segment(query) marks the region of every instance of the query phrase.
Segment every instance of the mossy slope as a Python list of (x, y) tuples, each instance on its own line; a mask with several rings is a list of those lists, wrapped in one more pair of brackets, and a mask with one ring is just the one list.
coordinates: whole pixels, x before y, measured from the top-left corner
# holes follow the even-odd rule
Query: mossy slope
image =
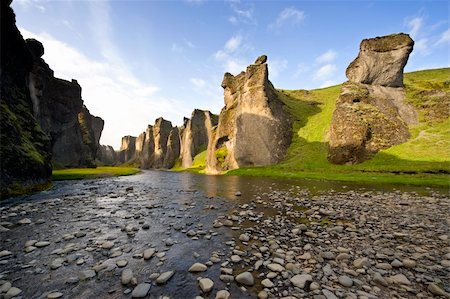
[(441, 69), (421, 71), (405, 74), (404, 80), (407, 97), (407, 101), (414, 105), (419, 113), (420, 119), (419, 124), (410, 128), (412, 137), (404, 143), (379, 152), (372, 159), (358, 165), (335, 165), (327, 162), (327, 133), (331, 120), (336, 100), (340, 92), (341, 85), (311, 91), (299, 90), (279, 90), (279, 95), (294, 118), (294, 136), (286, 157), (282, 163), (273, 166), (239, 169), (228, 172), (227, 174), (283, 177), (296, 178), (318, 178), (349, 181), (373, 181), (431, 185), (449, 185), (448, 175), (443, 174), (450, 172), (450, 123), (449, 116), (450, 68)]

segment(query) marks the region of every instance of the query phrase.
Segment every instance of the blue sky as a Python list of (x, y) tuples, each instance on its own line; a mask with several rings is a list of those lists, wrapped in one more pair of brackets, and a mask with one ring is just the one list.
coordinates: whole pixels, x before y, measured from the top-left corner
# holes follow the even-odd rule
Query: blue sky
[(237, 74), (262, 54), (268, 55), (269, 77), (277, 88), (292, 89), (311, 89), (338, 84), (346, 80), (345, 68), (356, 57), (361, 39), (401, 32), (409, 33), (417, 43), (406, 67), (406, 71), (450, 66), (449, 1), (207, 1), (197, 0), (175, 1), (62, 1), (14, 0), (13, 7), (17, 16), (17, 24), (25, 38), (33, 37), (43, 42), (45, 49), (44, 58), (59, 78), (77, 79), (83, 89), (82, 96), (91, 113), (102, 117), (106, 121), (101, 142), (119, 148), (121, 136), (138, 135), (160, 115), (170, 120), (175, 125), (180, 125), (184, 116), (188, 117), (194, 108), (207, 109), (218, 114), (223, 104), (223, 91), (220, 85), (225, 71)]

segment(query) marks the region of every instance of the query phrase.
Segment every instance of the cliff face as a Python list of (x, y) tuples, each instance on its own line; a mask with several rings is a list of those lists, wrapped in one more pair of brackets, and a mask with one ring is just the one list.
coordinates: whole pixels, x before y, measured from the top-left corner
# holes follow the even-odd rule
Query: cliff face
[(50, 180), (51, 172), (51, 150), (49, 137), (43, 131), (33, 115), (33, 107), (27, 82), (27, 77), (33, 66), (33, 57), (15, 24), (15, 15), (9, 6), (12, 1), (1, 1), (1, 35), (2, 39), (1, 48), (1, 62), (0, 133), (0, 196), (3, 198), (29, 188), (33, 188)]
[(185, 119), (185, 124), (181, 136), (181, 152), (180, 156), (181, 160), (181, 167), (187, 168), (192, 166), (193, 158), (202, 151), (206, 150), (209, 142), (212, 137), (212, 130), (218, 123), (218, 116), (211, 113), (212, 112), (195, 109), (192, 114), (190, 119)]
[(163, 119), (164, 118), (158, 118), (155, 122), (153, 129), (154, 147), (154, 155), (152, 167), (155, 168), (164, 168), (164, 161), (167, 151), (167, 146), (169, 138), (169, 135), (173, 128), (171, 122)]
[(52, 145), (52, 162), (54, 167), (81, 167), (85, 166), (90, 167), (95, 165), (95, 160), (100, 138), (104, 123), (101, 118), (92, 116), (84, 105), (81, 96), (81, 88), (76, 80), (68, 81), (60, 79), (54, 77), (53, 72), (41, 57), (44, 52), (44, 48), (40, 42), (30, 38), (27, 43), (32, 53), (34, 60), (32, 69), (28, 76), (28, 86), (33, 104), (34, 115), (40, 124), (42, 128), (50, 137)]
[(100, 145), (97, 152), (97, 160), (102, 164), (111, 166), (117, 164), (119, 159), (113, 147), (108, 145)]
[(226, 73), (222, 83), (224, 90), (225, 106), (220, 113), (218, 125), (208, 146), (207, 161), (206, 169), (208, 173), (217, 173), (223, 170), (233, 169), (245, 166), (257, 166), (268, 165), (277, 163), (283, 159), (292, 137), (291, 124), (289, 116), (283, 109), (283, 104), (277, 97), (276, 92), (268, 77), (267, 56), (260, 56), (253, 65), (248, 66), (246, 71), (236, 76)]
[(177, 159), (180, 155), (180, 132), (179, 128), (176, 127), (171, 130), (169, 134), (167, 143), (166, 152), (164, 158), (163, 168), (169, 169), (173, 167), (174, 166)]
[(412, 106), (404, 102), (405, 94), (403, 87), (403, 71), (414, 43), (407, 34), (397, 34), (383, 37), (379, 37), (362, 41), (359, 55), (348, 67), (346, 73), (350, 81), (344, 84), (341, 90), (332, 119), (329, 135), (329, 151), (328, 158), (330, 162), (338, 164), (350, 164), (359, 163), (370, 158), (378, 151), (406, 141), (410, 136), (408, 125), (417, 123), (417, 113)]
[(135, 161), (136, 153), (136, 139), (138, 138), (131, 136), (126, 136), (122, 137), (121, 147), (118, 154), (118, 160), (122, 163), (133, 162)]

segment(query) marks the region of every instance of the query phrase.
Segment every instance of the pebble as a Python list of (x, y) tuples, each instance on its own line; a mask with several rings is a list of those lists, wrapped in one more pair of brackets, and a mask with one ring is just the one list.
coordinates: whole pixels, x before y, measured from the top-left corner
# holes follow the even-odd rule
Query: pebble
[(272, 288), (274, 285), (272, 281), (269, 279), (267, 278), (263, 280), (262, 279), (261, 284), (266, 288)]
[(215, 299), (229, 299), (231, 295), (227, 290), (221, 290), (216, 293)]
[(0, 258), (1, 258), (12, 255), (12, 252), (7, 250), (3, 250), (1, 251), (0, 252)]
[(214, 285), (214, 283), (211, 279), (207, 278), (203, 278), (199, 280), (199, 286), (202, 291), (202, 292), (207, 293), (211, 291)]
[(450, 294), (446, 292), (439, 286), (435, 283), (430, 283), (432, 284), (429, 284), (427, 289), (433, 294), (438, 296), (447, 297), (445, 298), (450, 298)]
[(173, 276), (175, 272), (173, 271), (168, 271), (163, 273), (156, 279), (156, 283), (159, 284), (164, 284)]
[(47, 295), (47, 299), (55, 299), (63, 297), (64, 294), (60, 292), (53, 292)]
[(124, 285), (126, 285), (130, 283), (133, 277), (133, 273), (131, 269), (126, 269), (122, 271), (121, 276), (121, 283)]
[(203, 264), (199, 263), (195, 263), (187, 270), (190, 272), (202, 272), (207, 270), (207, 266)]
[(4, 296), (5, 299), (9, 299), (17, 296), (22, 293), (22, 290), (16, 287), (13, 287), (9, 288), (9, 289)]
[(80, 271), (79, 274), (79, 279), (83, 281), (83, 280), (87, 280), (92, 278), (96, 276), (96, 272), (93, 270), (83, 270), (85, 271)]
[(151, 287), (151, 284), (147, 283), (143, 283), (139, 284), (133, 289), (132, 294), (132, 298), (142, 298), (146, 297)]
[(285, 271), (285, 268), (279, 264), (271, 263), (267, 265), (267, 268), (272, 271), (276, 272), (280, 272)]
[(250, 286), (254, 285), (254, 279), (251, 273), (249, 272), (243, 272), (236, 276), (235, 279), (238, 283), (248, 286)]
[(156, 250), (153, 248), (148, 249), (144, 250), (143, 255), (144, 260), (147, 260), (151, 258), (155, 254)]
[(35, 247), (40, 248), (45, 247), (51, 244), (49, 243), (51, 242), (45, 241), (38, 241), (40, 242), (36, 242), (34, 245)]
[(353, 284), (353, 280), (347, 276), (343, 275), (341, 276), (339, 276), (338, 280), (340, 284), (346, 287), (351, 287)]
[(296, 287), (303, 289), (308, 281), (312, 281), (312, 276), (308, 274), (300, 274), (293, 276), (290, 280), (290, 282)]
[(405, 285), (411, 285), (411, 283), (404, 274), (398, 274), (396, 275), (388, 277), (395, 283)]
[(114, 247), (114, 242), (110, 241), (106, 241), (102, 243), (101, 248), (106, 249), (110, 249)]
[(64, 261), (64, 259), (60, 258), (56, 258), (58, 259), (53, 260), (50, 266), (51, 269), (53, 270), (57, 269), (61, 267)]
[(116, 264), (119, 268), (123, 268), (123, 267), (127, 266), (128, 262), (127, 260), (118, 260), (116, 263)]
[(250, 236), (247, 234), (242, 234), (239, 236), (239, 240), (244, 242), (248, 242), (250, 240)]
[(322, 292), (324, 296), (328, 299), (338, 299), (338, 297), (333, 293), (329, 290), (327, 289), (323, 289)]

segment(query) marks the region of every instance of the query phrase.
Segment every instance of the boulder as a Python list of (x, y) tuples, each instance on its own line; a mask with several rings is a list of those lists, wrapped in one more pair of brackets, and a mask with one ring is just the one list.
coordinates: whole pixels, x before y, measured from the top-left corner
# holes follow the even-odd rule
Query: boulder
[(413, 49), (414, 41), (406, 34), (401, 33), (368, 39), (364, 39), (361, 43), (360, 47), (360, 51), (357, 57), (347, 68), (346, 73), (349, 80), (356, 83), (360, 83), (393, 87), (403, 87), (403, 70), (407, 62), (409, 55)]
[[(406, 34), (401, 34), (365, 40), (361, 43), (361, 50), (357, 59), (351, 63), (347, 71), (347, 75), (350, 81), (343, 84), (333, 115), (329, 132), (329, 142), (328, 161), (337, 164), (353, 164), (362, 162), (370, 158), (379, 151), (404, 142), (410, 137), (408, 125), (418, 123), (417, 113), (413, 106), (405, 102), (405, 93), (403, 87), (389, 87), (393, 86), (402, 86), (403, 68), (412, 49), (413, 42)], [(373, 60), (378, 56), (377, 65)], [(388, 59), (390, 54), (393, 60)]]
[(212, 136), (212, 130), (218, 123), (218, 116), (211, 113), (211, 112), (203, 110), (195, 109), (192, 114), (190, 119), (185, 118), (181, 135), (181, 152), (180, 156), (181, 160), (181, 166), (185, 168), (191, 167), (195, 156), (201, 152), (207, 149), (208, 143)]
[(246, 71), (234, 76), (229, 73), (225, 73), (223, 81), (225, 107), (220, 111), (218, 126), (213, 132), (212, 137), (208, 145), (206, 173), (218, 173), (224, 170), (233, 169), (245, 166), (260, 166), (278, 163), (284, 158), (292, 137), (291, 122), (289, 115), (283, 108), (283, 103), (278, 99), (276, 91), (268, 77), (268, 68), (265, 57), (261, 56), (255, 63), (247, 67)]

